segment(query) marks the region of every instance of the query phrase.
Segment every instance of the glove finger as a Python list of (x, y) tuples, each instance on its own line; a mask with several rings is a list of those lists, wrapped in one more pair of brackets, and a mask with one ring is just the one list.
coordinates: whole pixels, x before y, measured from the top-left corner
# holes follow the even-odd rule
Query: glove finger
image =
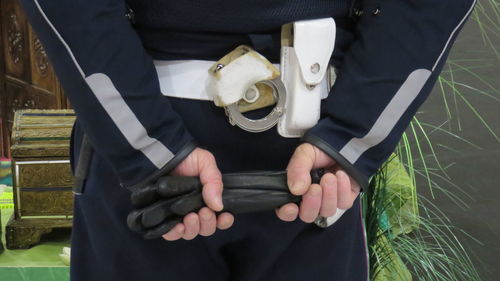
[(144, 238), (149, 239), (159, 238), (160, 237), (164, 234), (168, 232), (175, 227), (178, 223), (182, 222), (183, 217), (181, 216), (174, 216), (167, 219), (162, 223), (158, 226), (150, 229), (147, 229), (146, 233), (144, 234)]
[(174, 214), (182, 216), (186, 215), (191, 212), (196, 212), (200, 209), (205, 206), (202, 195), (201, 193), (196, 192), (182, 197), (174, 201), (170, 207), (170, 211)]
[(133, 205), (137, 208), (141, 208), (150, 204), (158, 200), (158, 197), (156, 191), (156, 186), (154, 185), (149, 185), (147, 186), (139, 189), (135, 191), (131, 194), (131, 201)]
[(170, 211), (170, 207), (172, 203), (172, 200), (162, 200), (141, 210), (142, 212), (142, 216), (141, 223), (145, 228), (149, 228), (158, 225), (168, 217), (172, 215), (172, 212)]
[(182, 195), (190, 193), (197, 190), (201, 190), (202, 185), (200, 181), (197, 177), (173, 176), (166, 176), (168, 177), (163, 177), (158, 180), (157, 185), (158, 187), (157, 192), (163, 197), (173, 197)]
[(137, 211), (132, 211), (127, 217), (127, 224), (130, 230), (131, 230), (138, 233), (144, 233), (144, 229), (142, 226), (141, 222), (142, 216), (142, 212), (135, 210)]

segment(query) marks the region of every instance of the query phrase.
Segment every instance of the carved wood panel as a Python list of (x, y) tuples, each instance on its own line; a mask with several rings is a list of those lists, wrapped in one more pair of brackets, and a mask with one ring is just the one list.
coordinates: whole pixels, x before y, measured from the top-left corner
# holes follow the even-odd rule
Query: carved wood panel
[(5, 86), (6, 92), (5, 103), (6, 101), (8, 111), (5, 112), (5, 118), (4, 122), (6, 122), (5, 127), (5, 132), (9, 137), (11, 134), (14, 112), (17, 110), (22, 109), (35, 109), (39, 108), (48, 109), (57, 109), (59, 104), (55, 95), (48, 92), (35, 89), (27, 85), (20, 84), (7, 81)]
[(31, 81), (33, 85), (40, 88), (54, 93), (58, 93), (59, 91), (57, 80), (54, 72), (50, 64), (44, 48), (32, 29), (33, 28), (29, 28), (29, 35), (30, 59)]
[[(36, 188), (41, 187), (71, 187), (73, 183), (73, 179), (69, 163), (63, 163), (59, 164), (55, 163), (49, 164), (27, 164), (19, 165), (19, 175), (18, 173), (19, 181), (16, 183), (21, 187), (27, 189), (32, 187)], [(36, 161), (44, 160), (40, 159)]]
[(29, 100), (24, 101), (23, 94), (23, 87), (10, 83), (6, 83), (5, 86), (6, 93), (4, 99), (6, 105), (5, 110), (2, 115), (4, 119), (4, 132), (6, 136), (5, 140), (7, 149), (10, 148), (10, 138), (12, 131), (13, 120), (15, 108), (20, 106), (24, 104), (28, 105), (34, 103), (34, 101), (27, 99)]
[(8, 150), (7, 141), (8, 137), (6, 133), (6, 129), (7, 127), (5, 123), (4, 116), (6, 110), (6, 106), (5, 97), (6, 96), (5, 89), (5, 71), (4, 54), (3, 31), (2, 33), (3, 27), (3, 19), (2, 15), (1, 2), (0, 5), (0, 119), (0, 151), (0, 157), (8, 157)]
[(62, 109), (71, 107), (62, 90), (51, 65), (39, 40), (27, 21), (23, 10), (17, 0), (0, 0), (0, 29), (1, 33), (0, 40), (0, 111), (3, 122), (3, 142), (4, 154), (9, 154), (9, 140), (11, 131), (13, 112), (18, 109)]
[(10, 110), (8, 118), (9, 121), (12, 121), (13, 114), (15, 110), (22, 109), (35, 109), (39, 108), (46, 109), (57, 109), (57, 102), (55, 94), (31, 88), (24, 85), (18, 85), (14, 83), (7, 81), (6, 86), (6, 90), (8, 94), (6, 102), (10, 105)]
[(17, 78), (24, 79), (26, 78), (26, 63), (28, 56), (27, 37), (26, 39), (27, 31), (27, 22), (23, 11), (15, 0), (0, 0), (1, 7), (2, 21), (2, 41), (4, 45), (5, 70), (6, 74)]
[(69, 159), (65, 158), (48, 158), (15, 158), (13, 162), (14, 182), (15, 215), (18, 220), (23, 216), (66, 216), (72, 214), (73, 194), (71, 188), (73, 184), (73, 177), (71, 171), (70, 163), (57, 163), (57, 161)]
[(57, 216), (72, 215), (73, 203), (73, 194), (71, 190), (65, 191), (52, 191), (49, 187), (45, 190), (31, 191), (20, 191), (20, 208), (19, 212), (21, 217), (24, 216)]

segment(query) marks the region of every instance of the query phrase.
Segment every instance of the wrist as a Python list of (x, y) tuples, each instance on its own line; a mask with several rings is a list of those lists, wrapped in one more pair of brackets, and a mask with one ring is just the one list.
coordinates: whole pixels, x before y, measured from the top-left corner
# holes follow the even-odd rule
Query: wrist
[(333, 159), (337, 164), (345, 170), (347, 174), (353, 178), (359, 185), (362, 191), (366, 191), (369, 185), (369, 179), (351, 163), (329, 144), (321, 138), (311, 134), (306, 134), (302, 139), (303, 142), (309, 143), (316, 147), (322, 151), (327, 155)]
[(157, 180), (162, 176), (169, 173), (177, 167), (183, 160), (187, 158), (192, 151), (197, 147), (195, 140), (190, 140), (182, 146), (172, 159), (167, 163), (163, 167), (144, 179), (140, 182), (130, 186), (126, 186), (126, 188), (133, 192), (144, 187), (145, 186)]

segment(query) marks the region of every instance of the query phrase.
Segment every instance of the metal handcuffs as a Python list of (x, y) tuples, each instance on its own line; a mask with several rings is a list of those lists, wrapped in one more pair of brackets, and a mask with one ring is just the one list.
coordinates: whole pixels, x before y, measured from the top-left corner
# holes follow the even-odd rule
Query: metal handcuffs
[[(217, 106), (224, 107), (230, 123), (250, 132), (260, 132), (268, 130), (277, 124), (279, 134), (285, 137), (301, 137), (306, 130), (314, 126), (319, 119), (322, 92), (328, 92), (324, 87), (331, 86), (335, 76), (329, 64), (335, 41), (335, 21), (331, 18), (293, 22), (282, 27), (281, 61), (279, 70), (264, 57), (247, 46), (240, 46), (215, 63), (210, 69), (207, 90)], [(268, 115), (259, 119), (251, 119), (244, 116), (244, 112), (271, 106), (275, 105)], [(329, 82), (327, 86), (319, 87), (325, 80)]]

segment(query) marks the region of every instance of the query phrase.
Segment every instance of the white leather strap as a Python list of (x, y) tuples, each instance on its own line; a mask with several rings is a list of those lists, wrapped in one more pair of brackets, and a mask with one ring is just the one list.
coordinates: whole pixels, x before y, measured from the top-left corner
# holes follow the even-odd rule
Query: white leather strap
[(154, 61), (159, 80), (161, 91), (164, 96), (176, 97), (181, 98), (200, 100), (212, 100), (205, 91), (206, 83), (208, 76), (208, 70), (214, 63), (213, 61), (191, 60), (185, 60), (181, 61)]
[[(155, 60), (154, 63), (158, 75), (161, 91), (164, 96), (189, 99), (211, 101), (212, 97), (207, 94), (206, 85), (209, 74), (208, 71), (215, 61), (191, 60), (163, 61)], [(328, 96), (329, 89), (327, 85), (326, 78), (316, 87), (320, 87), (323, 99)], [(275, 64), (277, 67), (279, 70), (279, 64)]]

